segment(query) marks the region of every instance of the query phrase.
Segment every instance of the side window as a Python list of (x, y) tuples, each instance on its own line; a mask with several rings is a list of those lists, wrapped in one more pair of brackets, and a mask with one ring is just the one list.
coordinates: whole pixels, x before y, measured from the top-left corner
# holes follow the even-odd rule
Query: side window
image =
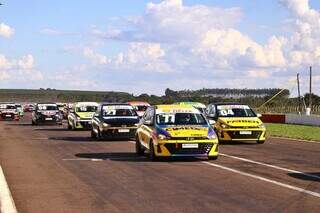
[(215, 105), (209, 105), (206, 111), (207, 115), (210, 117), (215, 117), (216, 115)]
[(154, 114), (154, 109), (149, 107), (146, 111), (143, 117), (143, 122), (148, 121), (153, 122)]

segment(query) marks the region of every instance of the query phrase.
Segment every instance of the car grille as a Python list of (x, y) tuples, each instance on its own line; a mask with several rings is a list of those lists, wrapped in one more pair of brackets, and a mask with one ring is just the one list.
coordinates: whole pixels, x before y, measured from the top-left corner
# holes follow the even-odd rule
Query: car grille
[(240, 134), (240, 131), (227, 131), (227, 133), (231, 138), (232, 139), (258, 139), (260, 136), (262, 132), (263, 131), (251, 131), (251, 134), (250, 135), (246, 135)]
[(206, 137), (171, 137), (170, 140), (178, 140), (191, 141), (200, 140), (204, 140), (208, 138)]
[(104, 137), (108, 137), (121, 138), (130, 138), (135, 136), (136, 130), (137, 129), (130, 129), (130, 131), (128, 132), (118, 132), (118, 129), (109, 129), (105, 131), (104, 130), (103, 135)]
[(182, 148), (182, 144), (170, 143), (168, 143), (164, 145), (172, 155), (176, 154), (177, 155), (197, 154), (208, 154), (210, 151), (213, 145), (214, 144), (208, 143), (199, 143), (198, 146), (200, 147), (196, 148)]

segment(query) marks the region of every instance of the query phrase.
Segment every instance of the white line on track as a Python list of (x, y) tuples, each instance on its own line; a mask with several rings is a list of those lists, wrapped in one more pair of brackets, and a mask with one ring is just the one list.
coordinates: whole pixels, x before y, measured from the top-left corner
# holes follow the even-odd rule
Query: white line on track
[(313, 178), (318, 179), (320, 180), (320, 176), (310, 174), (295, 170), (285, 168), (269, 164), (256, 161), (244, 158), (239, 157), (226, 154), (220, 153), (218, 154), (225, 157), (227, 157), (243, 161), (251, 163), (268, 167), (284, 171), (294, 173), (303, 175), (309, 177)]
[(0, 212), (3, 213), (17, 213), (17, 210), (13, 199), (7, 183), (1, 166), (0, 167)]
[(249, 177), (266, 182), (286, 188), (293, 190), (310, 195), (315, 197), (320, 198), (320, 193), (315, 192), (311, 191), (301, 188), (297, 187), (287, 184), (276, 181), (270, 179), (255, 175), (244, 172), (234, 169), (220, 165), (214, 163), (208, 162), (202, 162), (202, 163), (207, 165), (225, 170), (241, 175)]
[(100, 159), (90, 158), (73, 158), (69, 159), (61, 159), (64, 161), (93, 161), (97, 162), (100, 161), (104, 161), (104, 159)]

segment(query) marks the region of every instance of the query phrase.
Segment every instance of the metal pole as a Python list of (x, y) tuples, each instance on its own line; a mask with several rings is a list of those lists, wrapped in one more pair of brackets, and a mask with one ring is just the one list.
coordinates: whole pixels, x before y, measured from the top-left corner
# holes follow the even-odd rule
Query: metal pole
[(300, 87), (299, 76), (299, 72), (297, 75), (297, 79), (298, 93), (298, 111), (300, 115), (301, 112), (301, 100)]

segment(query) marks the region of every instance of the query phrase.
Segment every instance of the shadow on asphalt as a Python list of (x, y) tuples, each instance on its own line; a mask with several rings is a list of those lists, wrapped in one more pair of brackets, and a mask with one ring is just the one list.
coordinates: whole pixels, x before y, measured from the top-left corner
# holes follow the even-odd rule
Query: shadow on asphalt
[(257, 144), (256, 142), (252, 142), (240, 141), (242, 142), (235, 141), (225, 142), (221, 141), (220, 140), (219, 145), (259, 145), (261, 144)]
[(52, 140), (56, 140), (68, 142), (95, 142), (110, 143), (114, 142), (118, 143), (121, 142), (128, 143), (128, 140), (118, 139), (106, 140), (97, 140), (93, 139), (90, 137), (84, 137), (78, 136), (80, 137), (74, 136), (68, 136), (64, 137), (50, 137), (47, 139)]
[(15, 126), (32, 126), (32, 124), (30, 123), (11, 123), (6, 125)]
[[(110, 153), (79, 153), (74, 155), (79, 158), (94, 159), (95, 159), (118, 161), (139, 162), (146, 162), (150, 161), (148, 158), (148, 154), (145, 154), (145, 156), (137, 156), (137, 154), (132, 152), (114, 152)], [(192, 157), (177, 157), (173, 158), (160, 158), (155, 161), (159, 162), (189, 162), (202, 161), (206, 159), (204, 159)]]
[(40, 131), (71, 131), (65, 128), (37, 128), (33, 130)]
[[(309, 175), (311, 176), (309, 176), (303, 174), (297, 173), (288, 173), (289, 176), (299, 179), (303, 180), (308, 181), (320, 182), (320, 173), (316, 173), (318, 172), (314, 173), (304, 173)], [(318, 176), (316, 177), (311, 177), (313, 176)]]
[(92, 137), (50, 137), (47, 139), (52, 140), (64, 141), (69, 142), (94, 142), (96, 141), (90, 138)]

